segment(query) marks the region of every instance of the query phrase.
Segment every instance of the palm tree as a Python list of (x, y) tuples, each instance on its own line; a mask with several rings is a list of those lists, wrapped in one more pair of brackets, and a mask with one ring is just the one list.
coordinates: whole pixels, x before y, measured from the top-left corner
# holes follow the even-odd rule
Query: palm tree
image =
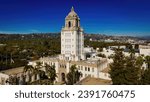
[(38, 71), (40, 78), (40, 80), (48, 79), (48, 77), (46, 75), (45, 71), (41, 70), (39, 70), (39, 73)]
[(32, 73), (33, 68), (34, 67), (30, 65), (26, 65), (24, 68), (24, 72), (31, 71)]
[(30, 65), (26, 65), (24, 68), (24, 72), (29, 72), (27, 71), (31, 72), (32, 76), (33, 79), (31, 80), (35, 80), (37, 78), (35, 77), (38, 73), (39, 75), (39, 70), (36, 65), (35, 67), (34, 67)]
[(33, 66), (29, 65), (27, 65), (24, 67), (24, 71), (25, 73), (28, 72), (27, 77), (26, 75), (27, 81), (28, 82), (30, 82), (31, 81), (30, 72), (32, 73), (33, 69), (34, 69)]
[[(34, 73), (36, 77), (35, 79), (40, 80), (40, 76), (43, 76), (43, 74), (44, 74), (42, 70), (39, 69), (42, 68), (42, 63), (40, 62), (36, 62), (36, 65), (34, 69)], [(40, 74), (41, 74), (42, 75), (40, 75)]]
[(16, 75), (12, 76), (9, 76), (8, 83), (11, 85), (19, 85), (19, 80)]
[(51, 83), (54, 84), (54, 80), (55, 81), (57, 76), (56, 73), (55, 66), (53, 65), (51, 66), (47, 64), (45, 66), (46, 73)]
[(82, 76), (82, 73), (77, 70), (76, 65), (72, 65), (70, 69), (70, 71), (67, 75), (67, 83), (68, 85), (72, 85), (79, 81), (81, 76)]
[(34, 66), (38, 69), (40, 69), (42, 67), (42, 63), (40, 62), (36, 62), (36, 66)]
[(130, 50), (129, 48), (130, 57), (133, 59), (135, 56), (135, 49), (131, 48)]

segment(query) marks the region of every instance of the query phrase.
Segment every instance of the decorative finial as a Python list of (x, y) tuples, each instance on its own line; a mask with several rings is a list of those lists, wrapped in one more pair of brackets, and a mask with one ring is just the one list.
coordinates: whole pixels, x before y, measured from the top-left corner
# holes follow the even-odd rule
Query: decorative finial
[(71, 11), (74, 11), (74, 7), (72, 5)]

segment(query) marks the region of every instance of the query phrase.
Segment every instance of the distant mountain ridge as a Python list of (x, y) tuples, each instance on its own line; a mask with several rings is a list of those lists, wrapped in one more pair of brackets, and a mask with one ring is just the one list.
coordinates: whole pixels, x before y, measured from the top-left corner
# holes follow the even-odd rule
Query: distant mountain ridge
[[(45, 38), (56, 37), (60, 37), (60, 33), (32, 33), (28, 34), (0, 34), (0, 40), (8, 40), (12, 39), (10, 40), (21, 39), (19, 40), (28, 39), (38, 39)], [(111, 40), (120, 39), (133, 39), (146, 40), (150, 40), (150, 36), (132, 37), (134, 36), (115, 36), (111, 35), (99, 34), (93, 34), (85, 33), (85, 38), (88, 39), (98, 40), (103, 39), (113, 39)]]
[(150, 36), (143, 36), (139, 38), (146, 40), (150, 40)]
[(59, 37), (60, 35), (60, 33), (31, 33), (29, 34), (0, 34), (0, 40), (20, 40), (33, 39), (39, 39), (46, 38), (55, 37)]

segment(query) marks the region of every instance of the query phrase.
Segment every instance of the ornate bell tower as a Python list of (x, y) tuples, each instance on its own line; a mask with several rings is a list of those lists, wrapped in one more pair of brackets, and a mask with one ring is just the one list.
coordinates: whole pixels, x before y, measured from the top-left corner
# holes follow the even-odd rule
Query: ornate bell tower
[(80, 27), (80, 20), (78, 16), (75, 12), (73, 6), (71, 10), (71, 11), (68, 15), (65, 20), (65, 27), (71, 29), (69, 28), (74, 28), (77, 27), (75, 28)]
[(61, 59), (68, 60), (76, 61), (83, 60), (85, 59), (84, 52), (83, 53), (84, 45), (84, 39), (83, 30), (80, 26), (80, 19), (74, 10), (74, 9), (72, 6), (70, 13), (66, 16), (65, 21), (65, 26), (62, 28), (61, 33)]

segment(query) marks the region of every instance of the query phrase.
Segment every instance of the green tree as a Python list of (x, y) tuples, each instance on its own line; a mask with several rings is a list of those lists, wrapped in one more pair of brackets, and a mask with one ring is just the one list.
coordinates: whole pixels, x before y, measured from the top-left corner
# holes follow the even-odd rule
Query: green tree
[(138, 63), (137, 65), (137, 61), (136, 58), (132, 55), (128, 56), (130, 57), (126, 57), (126, 62), (125, 69), (126, 67), (125, 71), (124, 76), (125, 74), (125, 83), (123, 84), (131, 85), (135, 85), (139, 84), (140, 76), (141, 72), (140, 74), (141, 65)]
[(38, 70), (42, 67), (42, 63), (40, 62), (36, 62), (36, 66), (35, 66)]
[(41, 70), (39, 70), (40, 80), (48, 79), (48, 77), (46, 75), (45, 71)]
[(24, 68), (24, 72), (31, 71), (32, 73), (33, 68), (34, 67), (30, 65), (26, 65)]
[(145, 58), (145, 62), (147, 66), (147, 67), (143, 72), (143, 74), (141, 80), (141, 84), (146, 85), (150, 85), (150, 56), (146, 56)]
[(144, 70), (144, 74), (142, 75), (141, 82), (142, 85), (150, 85), (150, 68), (146, 68), (148, 69)]
[(25, 84), (30, 83), (31, 79), (30, 71), (32, 73), (34, 69), (33, 66), (29, 65), (27, 65), (24, 67), (24, 71), (22, 72), (28, 72), (28, 76), (26, 77), (30, 78), (27, 80), (30, 81)]
[(139, 49), (139, 44), (135, 44), (135, 49)]
[(135, 85), (139, 84), (140, 79), (141, 75), (141, 67), (143, 63), (143, 61), (141, 57), (137, 58), (135, 57), (134, 53), (131, 53), (130, 56), (126, 57), (124, 55), (120, 49), (116, 49), (115, 54), (113, 57), (113, 60), (114, 62), (110, 64), (110, 67), (111, 69), (109, 73), (110, 73), (110, 76), (112, 80), (113, 84), (118, 85)]
[(150, 56), (146, 56), (145, 59), (145, 63), (147, 64), (147, 68), (150, 68)]
[[(135, 49), (131, 48), (130, 47), (129, 51), (131, 59), (134, 59), (135, 57)], [(132, 45), (131, 44), (131, 46), (132, 46)]]
[(101, 53), (100, 52), (97, 56), (99, 57), (106, 58), (106, 55)]
[(47, 64), (46, 65), (45, 67), (46, 73), (51, 83), (54, 84), (54, 80), (55, 81), (57, 76), (56, 73), (55, 66), (53, 65), (51, 66)]
[(124, 54), (123, 54), (121, 49), (117, 48), (116, 50), (115, 48), (115, 53), (113, 57), (113, 63), (110, 64), (110, 69), (111, 69), (109, 73), (111, 78), (114, 85), (119, 85), (124, 84), (125, 80), (125, 76), (124, 75), (126, 70), (125, 69), (125, 61), (126, 63), (125, 58)]
[(31, 74), (34, 78), (34, 81), (36, 79), (37, 75), (38, 73), (39, 75), (39, 69), (36, 67), (34, 67), (30, 65), (26, 65), (24, 68), (24, 72), (28, 72), (27, 71), (31, 72)]
[(127, 44), (126, 47), (128, 49), (133, 49), (133, 46), (131, 44)]
[(68, 85), (72, 85), (79, 81), (81, 76), (82, 76), (82, 73), (77, 70), (76, 65), (72, 65), (68, 74), (67, 75), (67, 83)]
[(15, 74), (14, 76), (10, 76), (8, 80), (8, 83), (11, 85), (19, 85), (19, 80)]
[(144, 60), (142, 56), (138, 56), (136, 59), (136, 65), (140, 66), (140, 68), (143, 64)]

